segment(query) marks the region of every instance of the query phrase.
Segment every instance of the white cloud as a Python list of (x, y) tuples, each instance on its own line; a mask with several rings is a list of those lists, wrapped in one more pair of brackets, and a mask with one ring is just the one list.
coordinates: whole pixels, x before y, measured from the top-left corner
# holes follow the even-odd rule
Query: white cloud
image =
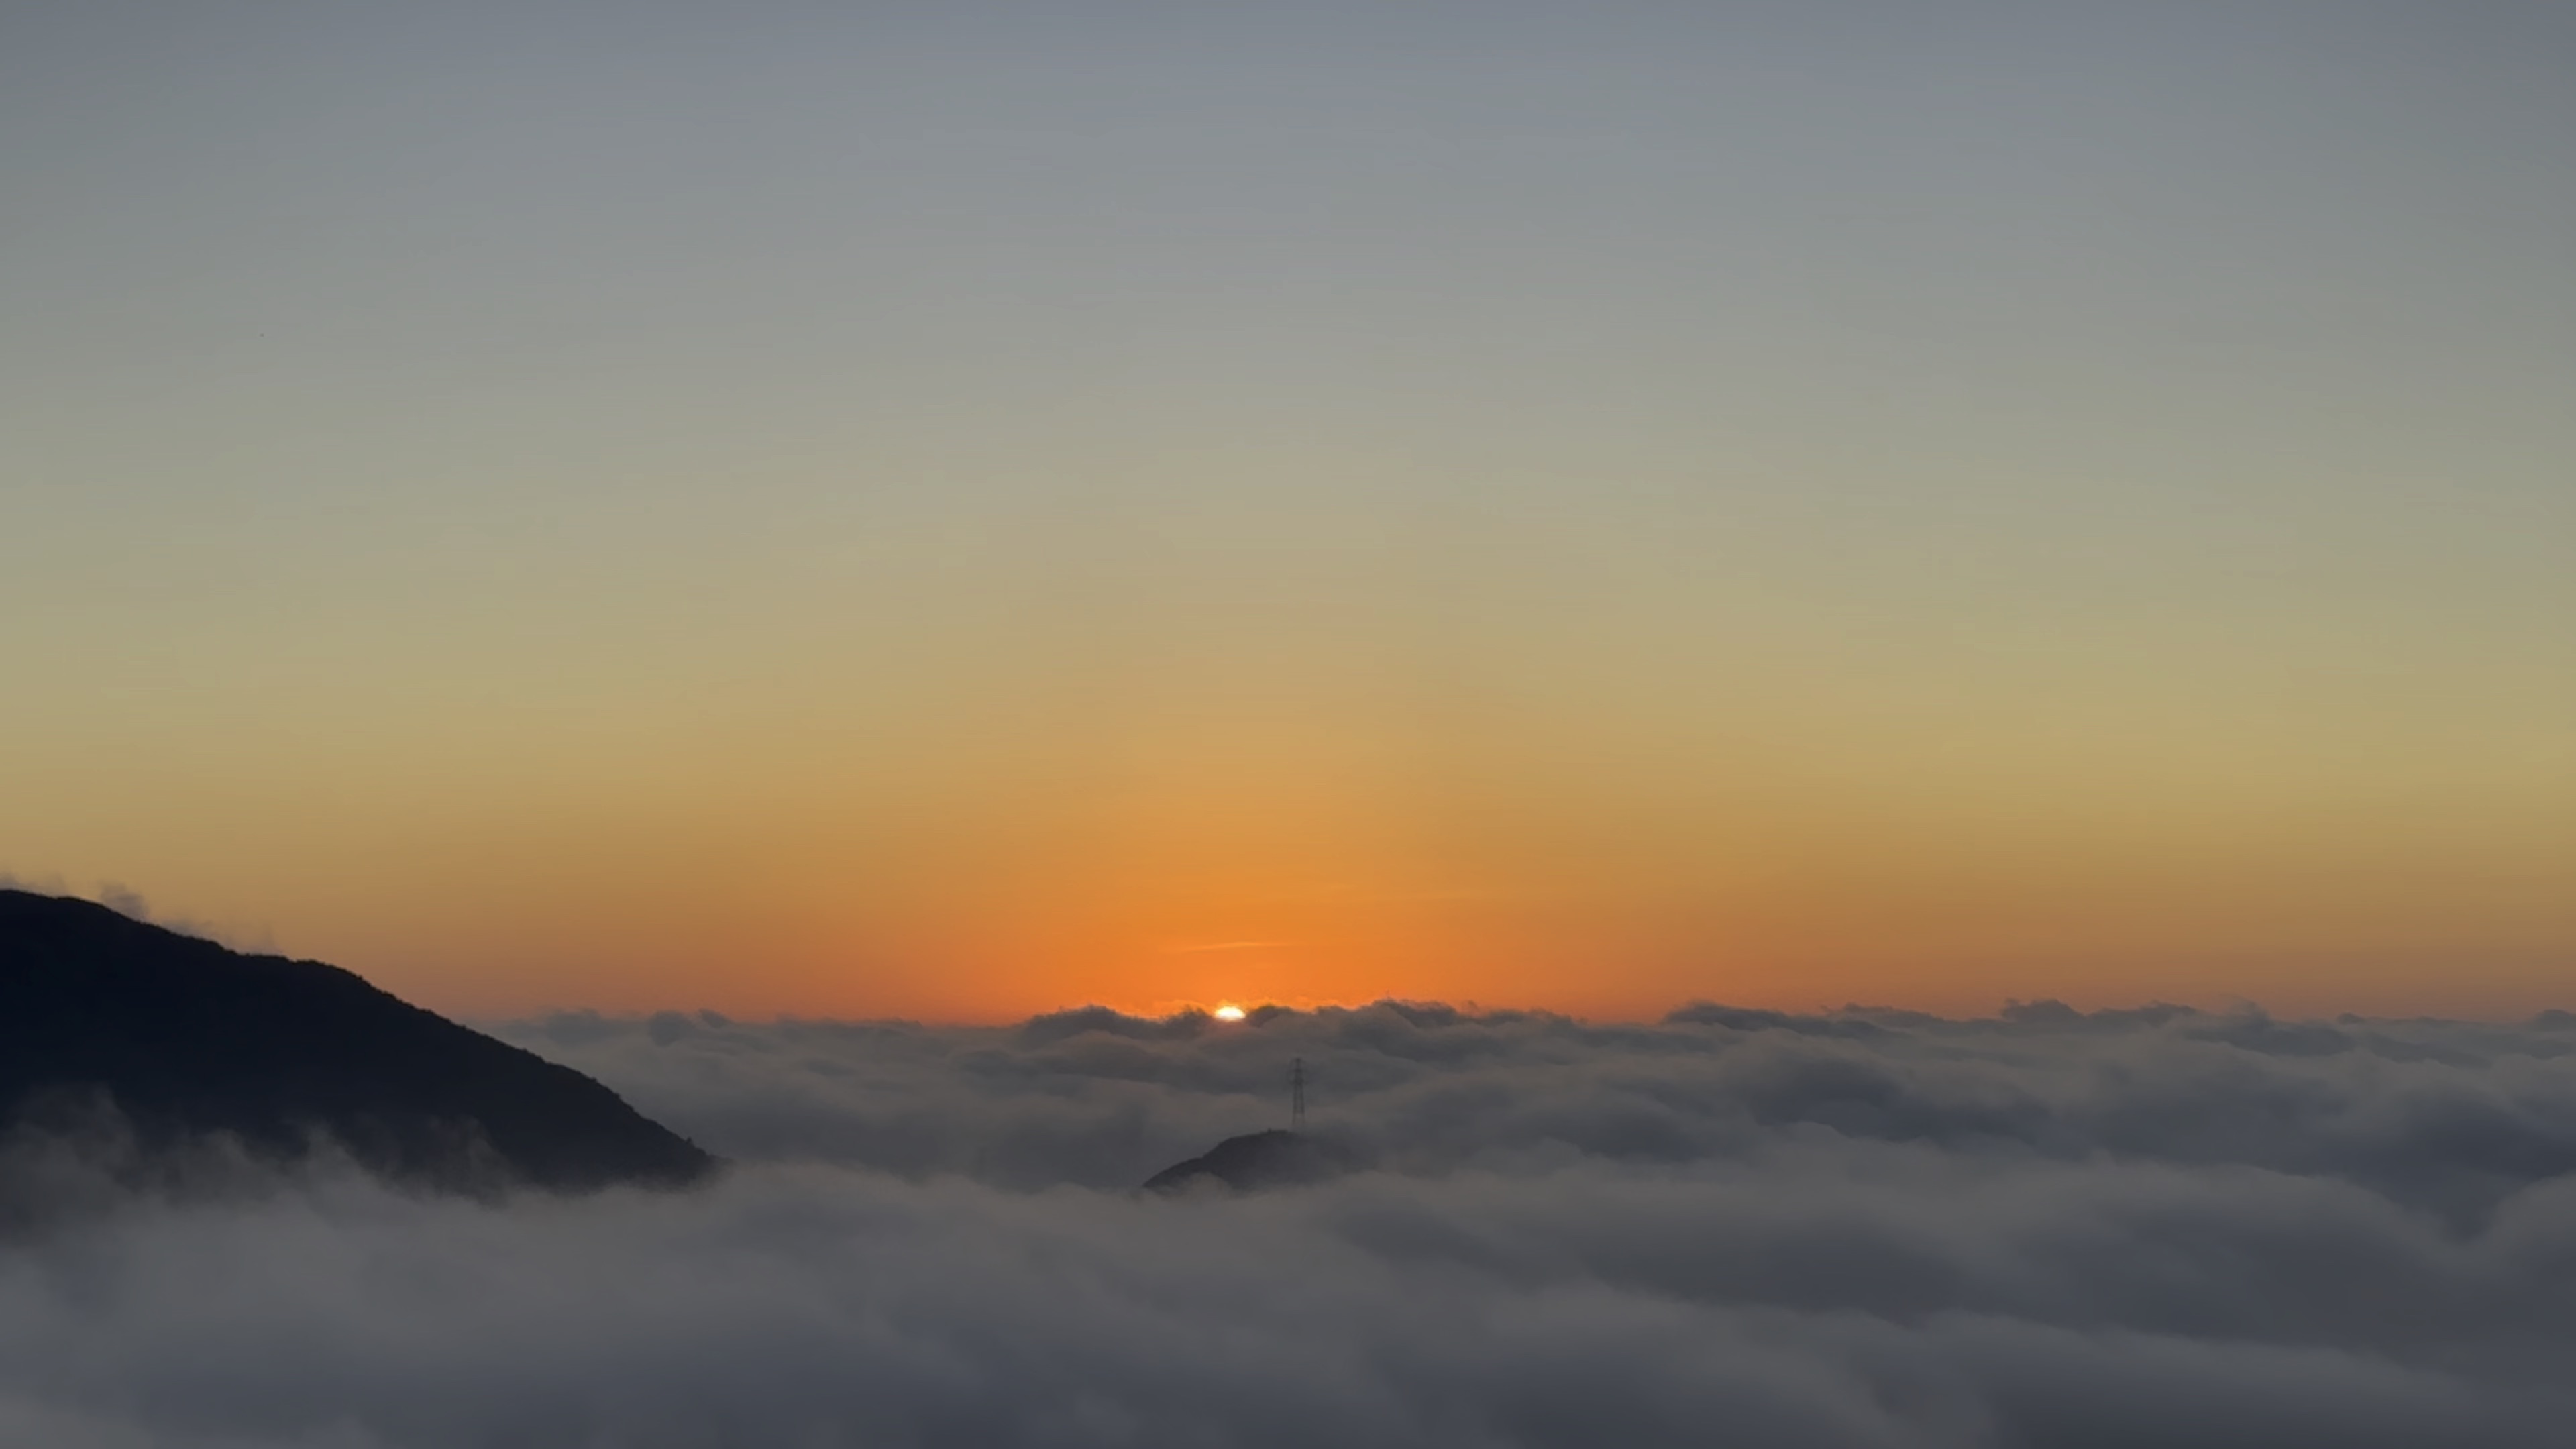
[[(2576, 1034), (2562, 1025), (2286, 1024), (2255, 1017), (1782, 1018), (1708, 1012), (1649, 1028), (1384, 1007), (1221, 1027), (1090, 1015), (1001, 1030), (570, 1017), (512, 1028), (741, 1164), (708, 1190), (491, 1204), (400, 1197), (336, 1169), (142, 1197), (73, 1216), (28, 1215), (0, 1255), (0, 1439), (56, 1445), (1518, 1445), (1979, 1446), (2564, 1444), (2576, 1398)], [(1282, 1115), (1276, 1068), (1295, 1053), (1316, 1068), (1320, 1114), (1388, 1166), (1326, 1187), (1234, 1199), (1161, 1201), (1125, 1190), (1159, 1165)], [(54, 1155), (42, 1191), (79, 1195), (78, 1169)]]

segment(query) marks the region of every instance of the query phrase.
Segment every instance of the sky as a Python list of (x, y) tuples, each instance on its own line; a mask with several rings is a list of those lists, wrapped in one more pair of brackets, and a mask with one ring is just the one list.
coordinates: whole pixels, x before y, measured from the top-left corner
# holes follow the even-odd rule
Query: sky
[(1065, 1006), (1442, 998), (1644, 1019), (1686, 1000), (1987, 1010), (2012, 997), (2505, 1017), (2565, 1003), (2576, 947), (2576, 353), (2576, 10), (2541, 3), (1360, 5), (134, 5), (0, 8), (0, 872), (78, 892), (129, 891), (229, 939), (334, 961), (436, 1009), (489, 1016), (559, 1006), (997, 1022)]

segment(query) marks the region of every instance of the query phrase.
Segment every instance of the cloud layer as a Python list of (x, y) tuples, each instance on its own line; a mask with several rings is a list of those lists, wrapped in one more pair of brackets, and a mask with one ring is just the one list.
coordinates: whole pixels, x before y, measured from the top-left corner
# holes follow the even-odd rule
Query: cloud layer
[[(0, 1441), (71, 1445), (1420, 1445), (1688, 1444), (1877, 1446), (2566, 1444), (2576, 1406), (2576, 1019), (2511, 1027), (2022, 1008), (1980, 1023), (1861, 1011), (1805, 1019), (1703, 1007), (1635, 1028), (1388, 1005), (1218, 1024), (1073, 1012), (1002, 1030), (568, 1015), (507, 1028), (739, 1163), (704, 1192), (481, 1204), (400, 1197), (325, 1164), (287, 1180), (239, 1168), (101, 1209), (94, 1157), (21, 1143), (13, 1182), (96, 1210), (27, 1214), (0, 1253)], [(1139, 1198), (1135, 1182), (1229, 1133), (1279, 1123), (1287, 1059), (1309, 1062), (1320, 1128), (1346, 1136), (1381, 1166), (1329, 1186), (1243, 1198)]]

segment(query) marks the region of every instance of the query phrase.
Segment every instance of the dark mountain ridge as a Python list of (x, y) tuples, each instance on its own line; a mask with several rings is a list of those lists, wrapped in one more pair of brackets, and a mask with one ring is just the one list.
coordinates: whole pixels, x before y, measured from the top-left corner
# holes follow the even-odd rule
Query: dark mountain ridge
[(1182, 1161), (1154, 1175), (1143, 1186), (1146, 1191), (1169, 1194), (1217, 1185), (1238, 1192), (1322, 1182), (1354, 1170), (1360, 1165), (1355, 1153), (1339, 1143), (1280, 1128), (1226, 1138), (1201, 1156)]
[(299, 1157), (319, 1135), (335, 1141), (363, 1166), (396, 1180), (437, 1187), (486, 1187), (494, 1179), (570, 1192), (618, 1184), (679, 1185), (707, 1175), (716, 1159), (638, 1113), (598, 1081), (399, 1000), (340, 967), (245, 953), (140, 922), (88, 901), (0, 889), (0, 1121), (22, 1123), (51, 1104), (103, 1093), (146, 1147), (209, 1133), (231, 1133), (262, 1156)]

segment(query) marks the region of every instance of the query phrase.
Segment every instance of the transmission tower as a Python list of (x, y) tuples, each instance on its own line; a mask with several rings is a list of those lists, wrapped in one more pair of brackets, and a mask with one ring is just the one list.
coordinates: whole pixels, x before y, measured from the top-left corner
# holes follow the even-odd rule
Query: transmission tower
[(1289, 1074), (1291, 1095), (1292, 1130), (1303, 1133), (1306, 1123), (1306, 1099), (1305, 1095), (1306, 1075), (1302, 1057), (1292, 1058)]

